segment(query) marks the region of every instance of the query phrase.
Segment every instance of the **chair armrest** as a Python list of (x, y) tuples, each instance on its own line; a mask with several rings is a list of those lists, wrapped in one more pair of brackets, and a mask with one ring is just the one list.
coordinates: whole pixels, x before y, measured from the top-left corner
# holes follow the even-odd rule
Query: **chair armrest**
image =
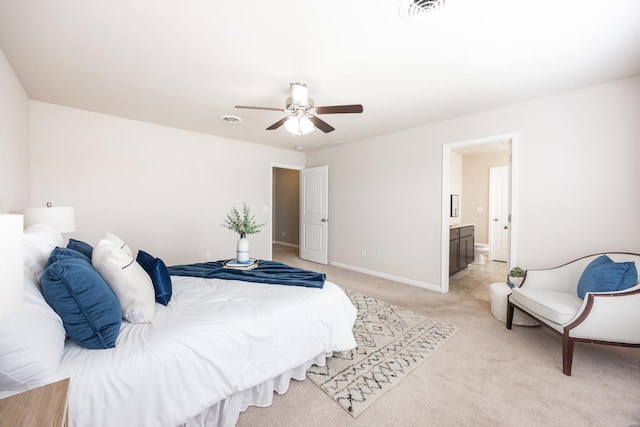
[(574, 338), (631, 344), (640, 344), (640, 283), (633, 287), (622, 291), (594, 293), (587, 293), (582, 307), (575, 319), (564, 328), (570, 336)]
[(554, 291), (567, 292), (577, 292), (577, 285), (585, 266), (589, 263), (582, 263), (581, 260), (553, 268), (541, 270), (528, 270), (521, 286), (529, 288)]

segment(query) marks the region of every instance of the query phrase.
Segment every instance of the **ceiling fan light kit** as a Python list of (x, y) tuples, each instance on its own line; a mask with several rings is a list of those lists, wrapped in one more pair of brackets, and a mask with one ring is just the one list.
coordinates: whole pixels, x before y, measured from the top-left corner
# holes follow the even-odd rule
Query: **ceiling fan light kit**
[(301, 136), (306, 134), (312, 132), (315, 128), (313, 124), (309, 118), (304, 115), (300, 117), (293, 116), (288, 118), (284, 125), (287, 131), (288, 131), (295, 136)]
[(235, 107), (241, 109), (273, 110), (278, 111), (283, 111), (290, 114), (265, 129), (268, 130), (274, 130), (284, 125), (286, 130), (295, 136), (301, 136), (310, 132), (317, 128), (326, 133), (332, 132), (335, 129), (316, 115), (321, 114), (362, 113), (364, 108), (359, 104), (315, 107), (313, 99), (308, 97), (308, 89), (306, 83), (296, 82), (290, 83), (291, 95), (286, 100), (284, 109), (279, 108), (247, 106), (236, 105)]

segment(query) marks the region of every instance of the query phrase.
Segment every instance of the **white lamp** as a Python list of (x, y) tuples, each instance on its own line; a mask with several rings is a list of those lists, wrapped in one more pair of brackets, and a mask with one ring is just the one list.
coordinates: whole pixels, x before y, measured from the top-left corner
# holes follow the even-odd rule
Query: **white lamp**
[(24, 228), (37, 224), (46, 224), (62, 234), (76, 231), (74, 207), (53, 207), (49, 201), (46, 208), (31, 208), (23, 209), (24, 219)]
[(302, 117), (295, 116), (291, 116), (285, 123), (285, 128), (291, 133), (295, 135), (300, 136), (312, 132), (315, 128), (313, 124), (310, 119), (306, 116), (300, 116)]
[(17, 311), (23, 305), (23, 284), (24, 280), (23, 247), (23, 216), (11, 214), (0, 214), (0, 318), (6, 317)]

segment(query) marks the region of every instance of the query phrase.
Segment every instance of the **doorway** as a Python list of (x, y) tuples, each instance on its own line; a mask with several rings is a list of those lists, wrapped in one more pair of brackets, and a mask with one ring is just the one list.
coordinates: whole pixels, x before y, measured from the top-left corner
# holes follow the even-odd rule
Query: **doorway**
[(272, 208), (271, 212), (272, 216), (272, 228), (271, 232), (272, 242), (272, 246), (275, 245), (298, 249), (299, 245), (299, 192), (300, 170), (288, 167), (272, 166)]
[(270, 245), (271, 259), (273, 259), (274, 245), (286, 246), (290, 248), (298, 248), (300, 258), (326, 265), (328, 261), (328, 166), (321, 166), (310, 168), (304, 168), (272, 165), (271, 188), (271, 211), (272, 215), (271, 228), (272, 245)]
[[(475, 224), (475, 243), (489, 244), (489, 248), (499, 243), (502, 250), (506, 249), (505, 258), (505, 267), (515, 264), (516, 215), (513, 214), (517, 195), (516, 187), (517, 167), (517, 132), (443, 145), (442, 212), (441, 291), (446, 294), (450, 289), (449, 263), (450, 233), (450, 225)], [(507, 177), (502, 183), (503, 187), (502, 199), (492, 196), (489, 201), (490, 187), (490, 166), (497, 166), (501, 161), (506, 163)], [(500, 213), (507, 212), (505, 219), (507, 227), (500, 236), (502, 242), (495, 241), (496, 237), (491, 231), (497, 229), (493, 225), (496, 213), (495, 204), (504, 206)], [(460, 216), (456, 218), (450, 217), (450, 194), (458, 194)], [(473, 263), (461, 275), (480, 272), (481, 265)], [(466, 164), (469, 170), (464, 170)], [(465, 163), (462, 158), (468, 159)], [(502, 154), (490, 154), (501, 152)]]
[(489, 168), (489, 222), (488, 226), (489, 244), (489, 260), (505, 262), (508, 262), (510, 228), (509, 219), (509, 168), (507, 164), (506, 166), (493, 166)]

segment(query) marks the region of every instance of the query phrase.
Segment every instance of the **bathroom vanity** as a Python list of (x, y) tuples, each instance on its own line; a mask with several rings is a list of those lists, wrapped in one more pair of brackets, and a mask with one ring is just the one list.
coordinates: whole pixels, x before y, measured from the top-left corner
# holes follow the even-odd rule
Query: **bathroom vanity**
[(449, 276), (465, 268), (474, 261), (474, 224), (468, 224), (466, 225), (463, 224), (459, 225), (454, 225), (450, 226), (450, 243), (449, 266)]

